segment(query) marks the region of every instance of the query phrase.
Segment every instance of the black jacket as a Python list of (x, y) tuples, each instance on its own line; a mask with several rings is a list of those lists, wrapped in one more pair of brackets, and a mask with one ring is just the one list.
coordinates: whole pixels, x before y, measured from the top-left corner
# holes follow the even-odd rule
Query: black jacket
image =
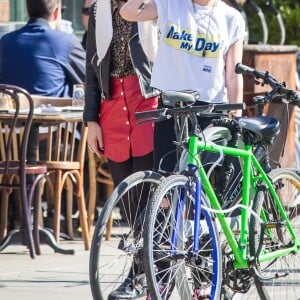
[[(86, 70), (86, 99), (83, 117), (85, 122), (92, 121), (98, 122), (101, 99), (110, 99), (110, 69), (110, 47), (108, 50), (105, 57), (99, 65), (97, 65), (98, 58), (96, 49), (95, 30), (95, 3), (92, 7), (89, 20), (87, 36)], [(150, 84), (152, 64), (147, 58), (143, 50), (139, 40), (137, 23), (133, 24), (131, 38), (129, 42), (129, 46), (132, 63), (139, 80), (141, 91), (144, 97), (148, 98), (159, 95), (159, 91), (151, 87)]]

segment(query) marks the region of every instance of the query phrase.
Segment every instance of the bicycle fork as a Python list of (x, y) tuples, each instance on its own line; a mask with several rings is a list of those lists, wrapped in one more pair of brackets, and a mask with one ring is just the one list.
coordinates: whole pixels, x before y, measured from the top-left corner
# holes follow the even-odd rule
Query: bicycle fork
[[(196, 172), (197, 168), (194, 166), (190, 166), (190, 170), (189, 173), (191, 173), (195, 181), (195, 191), (194, 189), (195, 194), (194, 213), (193, 239), (192, 256), (194, 257), (198, 255), (199, 249), (200, 234), (201, 226), (200, 228), (201, 207), (201, 203), (202, 185), (199, 177)], [(185, 218), (183, 214), (186, 194), (188, 192), (188, 188), (186, 186), (181, 189), (178, 201), (177, 200), (177, 205), (175, 209), (175, 227), (172, 232), (171, 241), (171, 255), (176, 255), (176, 246), (178, 242), (179, 237), (177, 233), (181, 231), (180, 229), (183, 227), (184, 218)]]

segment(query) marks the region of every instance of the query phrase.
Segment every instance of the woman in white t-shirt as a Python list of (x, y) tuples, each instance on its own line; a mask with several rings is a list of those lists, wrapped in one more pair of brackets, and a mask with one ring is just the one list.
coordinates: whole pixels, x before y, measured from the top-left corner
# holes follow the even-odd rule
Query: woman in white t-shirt
[[(200, 92), (200, 102), (218, 103), (227, 102), (234, 103), (243, 101), (243, 76), (235, 73), (235, 65), (242, 61), (243, 45), (245, 34), (245, 23), (241, 13), (221, 0), (129, 0), (123, 6), (120, 11), (121, 16), (130, 21), (137, 21), (156, 20), (161, 34), (152, 74), (151, 85), (161, 90), (196, 90)], [(171, 120), (156, 124), (155, 137), (155, 164), (156, 168), (161, 157), (172, 149), (172, 140), (174, 140), (173, 124)], [(164, 161), (164, 166), (174, 167), (174, 158), (167, 156)], [(201, 124), (203, 128), (207, 125), (207, 121)]]

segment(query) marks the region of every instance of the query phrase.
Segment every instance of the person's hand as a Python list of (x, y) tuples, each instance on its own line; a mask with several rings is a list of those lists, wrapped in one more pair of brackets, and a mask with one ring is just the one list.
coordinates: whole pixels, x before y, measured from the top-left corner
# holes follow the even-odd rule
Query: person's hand
[(88, 127), (88, 131), (87, 140), (89, 150), (94, 152), (97, 154), (95, 155), (101, 156), (103, 155), (104, 147), (102, 133), (101, 128), (97, 122), (89, 122), (87, 123)]

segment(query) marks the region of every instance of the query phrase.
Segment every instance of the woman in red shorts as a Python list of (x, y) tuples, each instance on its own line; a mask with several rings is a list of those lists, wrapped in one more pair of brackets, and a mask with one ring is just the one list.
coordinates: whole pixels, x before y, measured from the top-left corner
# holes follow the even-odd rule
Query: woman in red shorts
[(95, 152), (98, 156), (104, 155), (108, 160), (109, 167), (115, 186), (121, 182), (127, 176), (137, 171), (153, 169), (153, 122), (138, 125), (135, 116), (135, 112), (156, 109), (159, 91), (150, 86), (152, 62), (145, 53), (154, 52), (156, 40), (147, 40), (148, 45), (142, 45), (139, 36), (140, 32), (144, 27), (135, 22), (124, 21), (119, 14), (119, 9), (122, 4), (121, 0), (100, 0), (91, 6), (87, 35), (86, 80), (86, 101), (84, 111), (84, 120), (88, 127), (88, 141), (89, 149)]

